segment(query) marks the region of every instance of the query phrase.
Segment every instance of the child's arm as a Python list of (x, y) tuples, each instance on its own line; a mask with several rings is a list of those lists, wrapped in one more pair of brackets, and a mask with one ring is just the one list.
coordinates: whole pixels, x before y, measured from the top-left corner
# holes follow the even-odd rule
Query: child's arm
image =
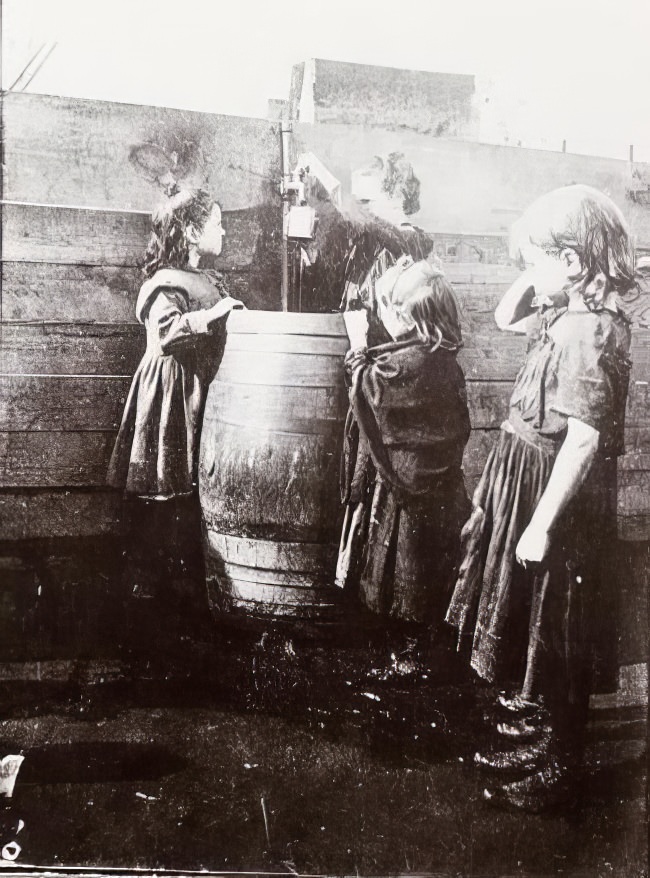
[(148, 316), (149, 322), (156, 325), (163, 354), (172, 354), (178, 349), (191, 345), (196, 337), (211, 332), (214, 325), (234, 308), (244, 305), (231, 297), (223, 298), (211, 308), (192, 312), (188, 311), (187, 300), (182, 292), (170, 290), (161, 290), (151, 306)]
[(245, 306), (241, 301), (227, 295), (210, 308), (206, 310), (207, 320), (207, 326), (210, 328), (221, 319), (229, 314), (233, 310), (244, 310)]
[(558, 453), (547, 485), (528, 525), (518, 542), (515, 553), (517, 560), (525, 566), (526, 562), (539, 563), (543, 561), (548, 551), (551, 531), (570, 501), (574, 498), (586, 479), (597, 452), (599, 444), (600, 433), (591, 426), (572, 417), (568, 417), (566, 437)]
[(534, 313), (533, 302), (535, 290), (531, 284), (529, 275), (526, 271), (512, 285), (500, 301), (495, 311), (495, 320), (499, 329), (514, 332), (526, 332), (521, 322)]
[(367, 343), (367, 336), (369, 324), (367, 311), (363, 308), (358, 310), (348, 311), (343, 311), (343, 317), (352, 350), (365, 347)]

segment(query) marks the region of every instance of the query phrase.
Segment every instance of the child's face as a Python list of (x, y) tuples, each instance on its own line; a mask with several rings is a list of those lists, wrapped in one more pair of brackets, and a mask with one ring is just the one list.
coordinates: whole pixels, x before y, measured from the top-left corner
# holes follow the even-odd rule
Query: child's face
[(408, 257), (403, 257), (399, 262), (385, 273), (376, 285), (378, 315), (382, 323), (389, 334), (395, 340), (409, 334), (414, 328), (413, 322), (405, 315), (400, 303), (404, 301), (408, 293), (422, 284), (421, 263), (411, 264)]
[(580, 266), (578, 258), (574, 251), (564, 250), (558, 255), (548, 253), (540, 247), (532, 243), (521, 249), (521, 257), (526, 269), (530, 271), (535, 280), (535, 290), (537, 295), (544, 295), (571, 284), (580, 271)]
[(536, 299), (538, 305), (566, 304), (566, 294), (579, 276), (581, 269), (579, 258), (575, 252), (567, 248), (558, 254), (551, 254), (535, 244), (529, 244), (521, 248), (520, 255), (525, 267), (525, 274), (534, 290)]
[(222, 225), (222, 217), (220, 207), (215, 204), (205, 224), (197, 243), (198, 250), (202, 253), (218, 256), (222, 250), (225, 231)]
[(559, 293), (564, 290), (571, 309), (587, 307), (593, 309), (600, 308), (610, 291), (610, 285), (604, 274), (598, 274), (584, 287), (581, 281), (582, 267), (577, 253), (568, 247), (557, 255), (549, 254), (532, 244), (527, 250), (522, 250), (522, 256), (527, 266), (531, 284), (535, 290), (535, 295), (540, 305), (545, 299), (547, 303), (554, 304)]

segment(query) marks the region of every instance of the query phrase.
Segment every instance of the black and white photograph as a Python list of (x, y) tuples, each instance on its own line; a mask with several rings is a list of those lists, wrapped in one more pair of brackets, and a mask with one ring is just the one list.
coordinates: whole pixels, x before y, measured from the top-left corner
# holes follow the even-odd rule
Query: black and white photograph
[(0, 0), (0, 876), (349, 876), (353, 878), (648, 878), (648, 651), (650, 554), (650, 7), (642, 0), (456, 0), (326, 0), (192, 0)]

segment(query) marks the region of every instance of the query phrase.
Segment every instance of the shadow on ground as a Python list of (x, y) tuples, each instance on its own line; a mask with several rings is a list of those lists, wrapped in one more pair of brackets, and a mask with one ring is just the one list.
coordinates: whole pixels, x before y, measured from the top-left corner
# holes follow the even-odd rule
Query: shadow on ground
[[(642, 876), (646, 863), (646, 833), (644, 749), (645, 717), (640, 711), (591, 717), (589, 761), (578, 805), (571, 811), (537, 815), (495, 811), (483, 802), (482, 791), (487, 781), (471, 765), (475, 749), (488, 743), (483, 717), (490, 695), (468, 678), (445, 646), (415, 676), (380, 679), (387, 653), (381, 637), (360, 627), (321, 636), (275, 626), (245, 630), (204, 624), (199, 635), (164, 626), (140, 635), (121, 658), (121, 677), (111, 682), (17, 682), (0, 684), (5, 719), (0, 726), (3, 752), (22, 752), (25, 756), (13, 800), (6, 800), (3, 843), (11, 836), (20, 842), (22, 863), (341, 874), (436, 873), (457, 876), (520, 874), (609, 875)], [(16, 836), (17, 818), (26, 824)]]

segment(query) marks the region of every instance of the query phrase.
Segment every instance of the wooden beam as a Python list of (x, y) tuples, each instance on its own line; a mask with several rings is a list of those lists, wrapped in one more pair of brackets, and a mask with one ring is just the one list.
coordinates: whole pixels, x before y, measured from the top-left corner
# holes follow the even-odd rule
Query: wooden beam
[(119, 323), (115, 324), (91, 324), (5, 323), (0, 326), (0, 372), (19, 374), (69, 374), (132, 375), (136, 368), (145, 349), (145, 330), (140, 324)]
[[(140, 286), (144, 278), (140, 269), (131, 267), (74, 265), (34, 262), (4, 262), (3, 269), (2, 317), (4, 322), (37, 321), (68, 323), (95, 322), (99, 323), (128, 324), (135, 322), (135, 304)], [(224, 271), (224, 283), (232, 295), (243, 300), (248, 307), (272, 307), (268, 293), (262, 295), (250, 290), (250, 270), (245, 268)]]
[[(87, 266), (138, 267), (142, 265), (151, 229), (151, 214), (125, 210), (111, 210), (5, 201), (2, 206), (3, 261), (48, 263)], [(223, 213), (223, 224), (226, 234), (222, 256), (214, 259), (214, 266), (221, 270), (235, 270), (250, 266), (261, 229), (257, 210)]]
[(0, 488), (33, 487), (105, 487), (107, 467), (115, 440), (115, 432), (19, 432), (0, 432)]
[(119, 426), (125, 401), (131, 381), (131, 377), (105, 376), (34, 375), (30, 376), (2, 375), (0, 379), (0, 396), (3, 400), (3, 405), (0, 409), (0, 431), (58, 431), (73, 432), (81, 430), (114, 430)]
[(3, 265), (3, 288), (2, 321), (57, 321), (69, 323), (97, 322), (104, 323), (135, 323), (135, 304), (138, 292), (144, 278), (140, 269), (135, 267), (57, 264), (45, 262), (25, 262), (5, 261)]
[(48, 489), (30, 492), (22, 490), (0, 492), (0, 540), (10, 541), (14, 540), (87, 536), (115, 534), (120, 532), (121, 500), (119, 493), (114, 491), (85, 489), (79, 490)]
[[(258, 204), (279, 181), (279, 141), (278, 124), (265, 120), (176, 109), (34, 94), (3, 95), (4, 151), (6, 168), (5, 198), (37, 202), (89, 205), (100, 208), (134, 208), (149, 213), (162, 198), (162, 189), (142, 165), (129, 159), (133, 147), (149, 144), (171, 157), (174, 152), (190, 173), (191, 185), (193, 166), (195, 186), (206, 174), (206, 186), (226, 210), (238, 210)], [(281, 218), (278, 197), (278, 224)]]

